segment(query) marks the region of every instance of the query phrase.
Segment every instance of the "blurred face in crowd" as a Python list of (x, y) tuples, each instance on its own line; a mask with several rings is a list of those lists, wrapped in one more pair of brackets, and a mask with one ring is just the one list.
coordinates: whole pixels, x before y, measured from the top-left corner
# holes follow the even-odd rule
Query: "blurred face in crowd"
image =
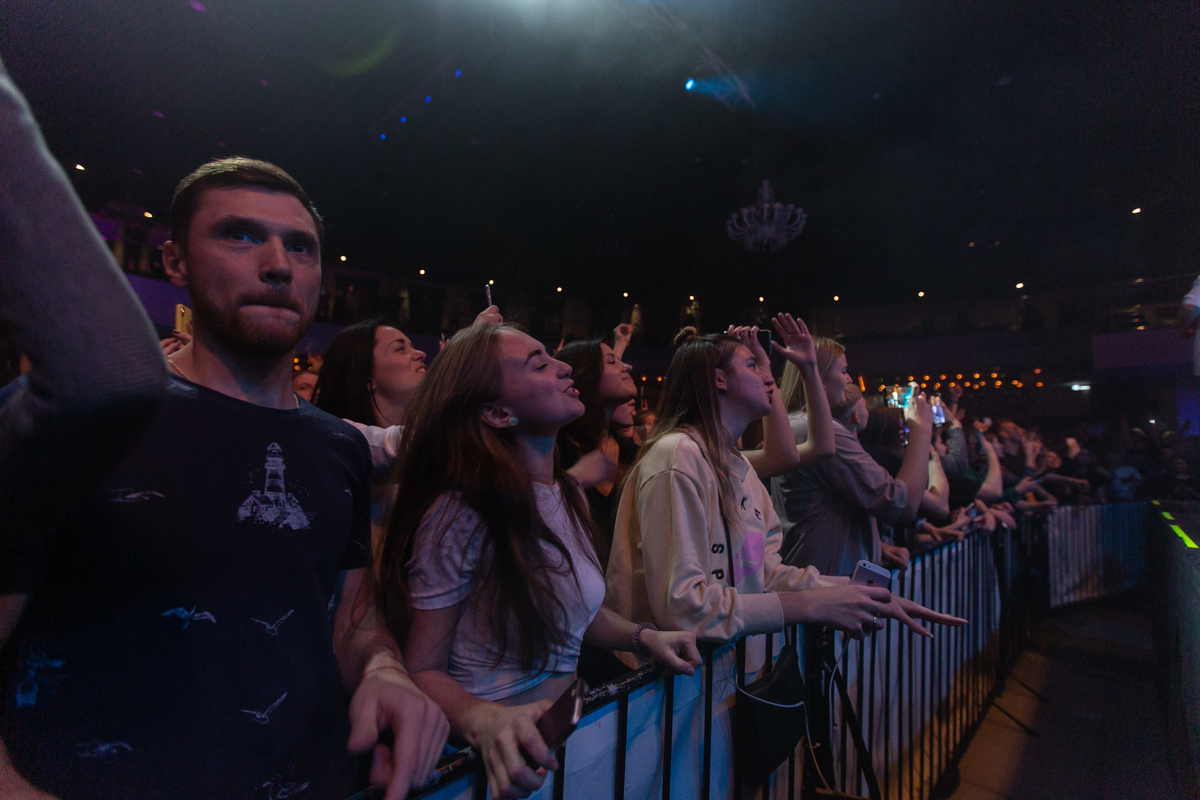
[(312, 402), (314, 389), (317, 381), (317, 375), (310, 372), (301, 372), (294, 376), (292, 381), (293, 391), (299, 396), (308, 402)]
[(283, 356), (293, 351), (315, 318), (321, 283), (319, 239), (313, 219), (298, 198), (285, 193), (253, 187), (206, 188), (200, 195), (189, 229), (186, 249), (170, 241), (164, 246), (163, 263), (173, 283), (188, 288), (198, 336), (209, 335), (231, 352), (263, 356)]
[(541, 343), (524, 333), (505, 328), (501, 334), (498, 356), (501, 370), (502, 386), (500, 396), (493, 405), (507, 415), (515, 416), (518, 420), (517, 430), (535, 437), (554, 436), (562, 426), (582, 416), (585, 409), (571, 378), (571, 366), (552, 358)]
[(865, 398), (859, 398), (851, 409), (844, 414), (842, 421), (851, 432), (856, 434), (866, 428), (869, 418), (869, 410)]
[(605, 404), (623, 403), (636, 397), (637, 393), (636, 387), (631, 375), (632, 367), (621, 360), (608, 344), (601, 344), (600, 348), (602, 356), (603, 370), (600, 377), (598, 391)]
[(830, 406), (834, 407), (842, 403), (846, 390), (853, 381), (848, 369), (848, 363), (844, 353), (834, 361), (822, 379)]
[(1062, 460), (1058, 454), (1051, 450), (1044, 451), (1045, 459), (1045, 464), (1048, 469), (1057, 469), (1061, 468), (1063, 464)]
[(748, 422), (762, 417), (770, 413), (772, 396), (775, 386), (775, 382), (772, 376), (761, 368), (753, 354), (743, 346), (739, 346), (731, 359), (727, 368), (717, 370), (717, 388), (722, 390), (723, 414), (728, 410)]
[(611, 421), (619, 428), (632, 427), (634, 423), (635, 407), (636, 401), (632, 399), (616, 407)]
[(379, 398), (394, 402), (404, 402), (423, 379), (426, 371), (425, 353), (415, 348), (407, 336), (397, 329), (389, 326), (380, 326), (375, 329), (375, 343), (373, 354), (372, 390)]

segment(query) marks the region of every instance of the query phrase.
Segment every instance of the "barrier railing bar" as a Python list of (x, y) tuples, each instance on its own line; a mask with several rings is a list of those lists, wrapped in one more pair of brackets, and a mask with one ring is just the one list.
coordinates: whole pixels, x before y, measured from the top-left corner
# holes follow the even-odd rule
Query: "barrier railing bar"
[(566, 746), (565, 744), (556, 752), (556, 759), (560, 768), (554, 773), (553, 789), (552, 794), (553, 800), (564, 800), (565, 779), (566, 771)]
[(666, 675), (664, 679), (664, 725), (662, 757), (663, 783), (662, 796), (663, 800), (670, 800), (671, 796), (670, 791), (671, 767), (673, 743), (674, 675)]
[(614, 800), (624, 800), (626, 767), (626, 760), (629, 694), (623, 694), (617, 700), (617, 747), (614, 762)]
[(702, 787), (701, 796), (702, 800), (709, 800), (711, 795), (711, 773), (712, 735), (713, 668), (714, 660), (713, 652), (709, 651), (704, 654), (704, 729), (702, 767)]

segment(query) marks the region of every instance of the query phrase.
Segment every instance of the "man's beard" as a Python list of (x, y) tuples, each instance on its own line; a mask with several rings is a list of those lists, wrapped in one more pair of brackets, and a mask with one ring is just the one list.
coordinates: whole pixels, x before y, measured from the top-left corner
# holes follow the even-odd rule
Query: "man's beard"
[[(191, 296), (195, 320), (226, 349), (235, 354), (264, 357), (281, 357), (293, 352), (313, 323), (316, 313), (315, 305), (306, 312), (295, 298), (280, 296), (257, 298), (241, 301), (227, 310), (211, 305), (201, 296)], [(261, 323), (241, 313), (241, 304), (256, 301), (264, 305), (276, 306), (292, 310), (301, 316), (292, 325), (285, 325), (277, 321), (272, 324)]]

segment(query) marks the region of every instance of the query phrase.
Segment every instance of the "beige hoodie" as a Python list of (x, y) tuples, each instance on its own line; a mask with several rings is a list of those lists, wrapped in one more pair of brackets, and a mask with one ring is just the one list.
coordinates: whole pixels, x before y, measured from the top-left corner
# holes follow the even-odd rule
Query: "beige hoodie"
[(785, 566), (778, 553), (783, 533), (768, 492), (748, 462), (739, 455), (730, 457), (731, 481), (736, 492), (737, 517), (728, 522), (735, 574), (730, 586), (725, 531), (719, 507), (718, 481), (700, 446), (690, 435), (676, 432), (663, 437), (646, 452), (628, 476), (618, 509), (614, 539), (606, 576), (606, 605), (633, 622), (652, 622), (664, 629), (694, 631), (701, 641), (729, 641), (744, 635), (781, 631), (784, 626), (783, 608), (776, 592), (803, 590), (839, 583), (822, 578), (816, 569)]

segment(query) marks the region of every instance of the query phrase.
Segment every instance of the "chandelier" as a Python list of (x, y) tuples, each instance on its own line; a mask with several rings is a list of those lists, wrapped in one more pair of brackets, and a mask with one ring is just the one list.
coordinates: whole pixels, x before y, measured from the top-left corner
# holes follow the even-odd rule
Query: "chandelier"
[(742, 208), (739, 212), (734, 212), (726, 222), (728, 234), (736, 242), (741, 242), (748, 252), (777, 252), (802, 231), (807, 217), (805, 212), (791, 204), (782, 204), (774, 200), (774, 193), (768, 180), (764, 180), (759, 190), (756, 205)]

